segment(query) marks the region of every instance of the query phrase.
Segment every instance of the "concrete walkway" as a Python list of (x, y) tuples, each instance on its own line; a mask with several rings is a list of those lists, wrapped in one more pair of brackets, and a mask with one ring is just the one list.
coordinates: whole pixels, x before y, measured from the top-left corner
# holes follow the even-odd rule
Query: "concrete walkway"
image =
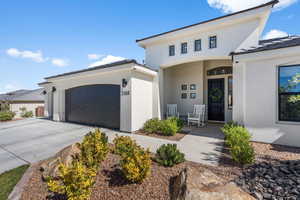
[[(33, 163), (50, 157), (63, 148), (73, 143), (82, 141), (83, 136), (94, 128), (93, 127), (69, 123), (57, 122), (41, 119), (27, 119), (17, 121), (0, 123), (0, 173), (27, 163)], [(107, 129), (101, 129), (108, 135), (110, 143), (115, 138), (116, 134), (121, 135), (128, 135), (135, 139), (137, 143), (149, 149), (155, 153), (157, 149), (163, 144), (170, 143), (176, 143), (181, 151), (184, 152), (187, 160), (212, 165), (216, 165), (220, 155), (220, 148), (223, 142), (222, 138), (218, 136), (218, 130), (214, 127), (207, 127), (209, 128), (198, 129), (191, 129), (189, 134), (179, 141), (173, 141), (139, 135), (119, 132)]]
[(186, 131), (190, 132), (184, 138), (179, 141), (173, 141), (141, 135), (124, 133), (107, 129), (101, 129), (108, 135), (110, 143), (114, 139), (116, 134), (119, 135), (123, 135), (130, 136), (137, 141), (137, 143), (146, 148), (149, 148), (151, 152), (155, 153), (158, 148), (163, 144), (171, 143), (172, 144), (177, 144), (178, 148), (184, 153), (187, 160), (200, 163), (211, 165), (217, 165), (222, 150), (223, 144), (223, 137), (220, 131), (219, 126), (213, 126), (209, 125), (208, 127), (204, 128), (194, 128), (196, 129), (185, 128), (185, 132)]

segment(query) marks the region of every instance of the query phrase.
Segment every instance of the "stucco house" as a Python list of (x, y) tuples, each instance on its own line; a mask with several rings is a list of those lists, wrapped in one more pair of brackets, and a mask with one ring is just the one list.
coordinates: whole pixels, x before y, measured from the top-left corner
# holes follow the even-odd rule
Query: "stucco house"
[(140, 64), (133, 60), (125, 60), (96, 67), (49, 77), (45, 78), (45, 82), (40, 84), (45, 90), (46, 115), (57, 121), (68, 121), (102, 126), (119, 129), (126, 132), (132, 132), (141, 128), (146, 120), (157, 117), (162, 119), (166, 111), (166, 104), (177, 104), (180, 116), (185, 116), (192, 111), (194, 104), (205, 104), (207, 108), (207, 120), (214, 122), (228, 122), (233, 120), (245, 125), (252, 132), (253, 140), (265, 142), (296, 146), (300, 146), (299, 130), (300, 126), (300, 86), (296, 84), (300, 82), (300, 37), (296, 36), (266, 40), (259, 40), (274, 5), (279, 2), (276, 0), (259, 6), (195, 24), (137, 40), (137, 44), (145, 50), (145, 64)]
[(8, 103), (10, 111), (15, 112), (16, 114), (16, 118), (22, 117), (21, 116), (21, 108), (26, 108), (26, 111), (32, 111), (34, 117), (36, 114), (36, 109), (40, 107), (44, 107), (44, 100), (43, 89), (39, 88), (41, 89), (27, 90), (23, 90), (25, 89), (9, 92), (4, 94), (0, 94), (0, 104), (3, 103)]

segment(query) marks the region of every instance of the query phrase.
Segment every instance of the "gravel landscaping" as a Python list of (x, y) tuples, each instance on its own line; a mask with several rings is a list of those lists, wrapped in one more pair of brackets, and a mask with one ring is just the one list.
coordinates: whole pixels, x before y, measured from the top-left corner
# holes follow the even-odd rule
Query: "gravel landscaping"
[(233, 168), (238, 177), (234, 180), (241, 188), (258, 199), (277, 199), (281, 200), (286, 199), (300, 199), (300, 148), (291, 147), (279, 145), (254, 142), (252, 142), (256, 156), (256, 164), (244, 168), (238, 165), (231, 160), (228, 153), (228, 149), (224, 148), (223, 154), (219, 164), (225, 168)]
[[(118, 165), (120, 157), (110, 153), (105, 161), (102, 162), (101, 167), (98, 173), (91, 197), (91, 200), (108, 200), (121, 199), (125, 200), (134, 199), (157, 200), (162, 199), (160, 200), (170, 199), (170, 186), (179, 172), (188, 166), (199, 168), (197, 169), (204, 168), (209, 169), (226, 180), (231, 180), (237, 176), (231, 171), (223, 168), (213, 167), (191, 162), (185, 162), (170, 168), (163, 167), (154, 162), (152, 164), (151, 175), (146, 180), (139, 184), (128, 183), (123, 176), (119, 166)], [(42, 180), (41, 173), (37, 167), (24, 192), (21, 199), (24, 200), (63, 199), (62, 197), (53, 197), (47, 190), (46, 184)]]
[[(153, 161), (151, 168), (151, 175), (140, 184), (134, 183), (129, 183), (124, 177), (119, 165), (120, 156), (110, 153), (102, 163), (97, 175), (95, 184), (92, 190), (91, 200), (99, 199), (103, 200), (110, 199), (108, 200), (121, 199), (125, 200), (134, 199), (171, 199), (172, 189), (173, 182), (182, 170), (188, 167), (192, 167), (198, 169), (209, 169), (216, 175), (222, 178), (227, 182), (232, 181), (236, 182), (242, 189), (258, 199), (300, 199), (300, 148), (289, 147), (278, 145), (274, 145), (252, 142), (256, 156), (256, 161), (254, 165), (243, 167), (233, 162), (229, 156), (228, 149), (224, 148), (224, 150), (218, 167), (214, 167), (187, 161), (170, 168), (161, 166)], [(35, 200), (48, 199), (59, 200), (64, 198), (60, 196), (53, 196), (47, 189), (46, 183), (42, 181), (41, 174), (38, 166), (25, 189), (21, 199), (24, 200)]]

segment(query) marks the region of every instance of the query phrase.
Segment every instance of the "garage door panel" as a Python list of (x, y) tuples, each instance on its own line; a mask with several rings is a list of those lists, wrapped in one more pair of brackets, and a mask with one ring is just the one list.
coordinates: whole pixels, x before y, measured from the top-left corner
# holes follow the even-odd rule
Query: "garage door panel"
[(74, 122), (99, 126), (111, 128), (120, 128), (120, 85), (112, 85), (104, 84), (102, 85), (92, 85), (84, 86), (73, 88), (66, 90), (66, 120), (70, 122)]

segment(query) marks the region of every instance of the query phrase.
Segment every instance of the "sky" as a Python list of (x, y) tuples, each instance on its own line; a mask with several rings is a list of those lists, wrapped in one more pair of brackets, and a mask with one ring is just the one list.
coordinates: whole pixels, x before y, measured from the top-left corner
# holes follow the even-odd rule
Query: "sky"
[[(31, 0), (22, 1), (18, 0), (1, 1), (0, 13), (0, 94), (19, 89), (34, 89), (38, 87), (37, 83), (42, 82), (44, 77), (81, 69), (127, 58), (136, 60), (140, 62), (144, 59), (144, 50), (136, 44), (134, 40), (220, 16), (265, 3), (270, 0), (171, 0), (156, 0), (148, 1), (126, 0), (53, 0), (49, 1)], [(278, 37), (288, 35), (300, 35), (300, 0), (281, 0), (272, 13), (263, 33), (262, 38)]]

